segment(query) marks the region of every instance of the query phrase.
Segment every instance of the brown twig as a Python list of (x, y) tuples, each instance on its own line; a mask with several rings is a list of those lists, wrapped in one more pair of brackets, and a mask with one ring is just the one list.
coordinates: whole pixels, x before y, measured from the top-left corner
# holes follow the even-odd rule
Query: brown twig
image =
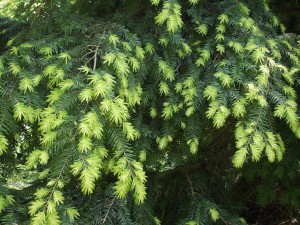
[(193, 196), (195, 194), (192, 182), (187, 172), (186, 175), (186, 176), (189, 183), (192, 194)]
[(97, 57), (99, 46), (98, 44), (96, 47), (96, 49), (94, 55), (94, 61), (93, 70), (97, 69), (96, 68), (97, 62)]
[(111, 202), (109, 206), (108, 210), (102, 222), (103, 225), (106, 221), (108, 217), (110, 211), (113, 205), (116, 198), (116, 195)]

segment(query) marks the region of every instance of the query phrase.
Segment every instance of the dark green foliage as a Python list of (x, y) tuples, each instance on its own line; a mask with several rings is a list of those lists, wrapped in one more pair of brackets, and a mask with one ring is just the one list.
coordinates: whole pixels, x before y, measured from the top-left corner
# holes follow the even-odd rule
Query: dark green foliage
[[(146, 1), (135, 0), (105, 1), (98, 0), (42, 1), (16, 1), (15, 21), (4, 19), (0, 21), (0, 27), (8, 30), (1, 33), (0, 82), (0, 165), (3, 169), (1, 173), (0, 206), (2, 224), (30, 224), (34, 225), (79, 224), (143, 225), (162, 224), (200, 225), (213, 224), (240, 224), (253, 223), (268, 224), (299, 218), (300, 199), (299, 182), (299, 153), (298, 148), (300, 133), (299, 104), (299, 62), (300, 58), (299, 37), (294, 34), (285, 34), (285, 28), (271, 11), (267, 1), (255, 0), (197, 1), (156, 0)], [(266, 217), (270, 211), (278, 213), (283, 208), (287, 213), (282, 216)]]
[(279, 17), (284, 24), (286, 24), (287, 32), (291, 33), (295, 33), (299, 34), (300, 30), (300, 25), (299, 27), (300, 21), (299, 11), (300, 9), (300, 5), (299, 1), (295, 0), (280, 1), (278, 0), (272, 0), (271, 2), (270, 0), (270, 5), (274, 12), (274, 13), (278, 14)]

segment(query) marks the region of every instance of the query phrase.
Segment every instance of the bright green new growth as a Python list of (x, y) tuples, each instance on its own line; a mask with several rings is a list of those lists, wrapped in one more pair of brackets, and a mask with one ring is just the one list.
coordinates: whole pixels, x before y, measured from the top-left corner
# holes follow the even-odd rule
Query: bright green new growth
[[(283, 30), (283, 26), (269, 10), (266, 1), (260, 1), (259, 9), (261, 17), (251, 13), (251, 2), (221, 1), (204, 2), (197, 0), (182, 1), (166, 0), (152, 0), (140, 9), (146, 11), (141, 16), (139, 7), (128, 13), (128, 17), (112, 10), (113, 19), (103, 18), (92, 18), (76, 15), (69, 20), (67, 8), (76, 6), (76, 2), (58, 4), (54, 25), (48, 24), (49, 34), (35, 24), (28, 34), (21, 33), (7, 43), (7, 50), (0, 57), (1, 101), (0, 122), (0, 155), (22, 153), (24, 158), (18, 161), (37, 176), (31, 184), (35, 194), (28, 205), (31, 225), (74, 224), (78, 220), (83, 224), (93, 219), (81, 217), (81, 212), (89, 212), (88, 207), (83, 208), (77, 203), (72, 204), (78, 199), (100, 198), (106, 186), (109, 191), (105, 194), (112, 199), (110, 203), (105, 202), (107, 214), (101, 216), (101, 221), (93, 224), (114, 224), (107, 219), (111, 213), (115, 213), (114, 204), (130, 208), (134, 212), (124, 211), (124, 218), (118, 214), (118, 224), (139, 224), (127, 220), (132, 213), (137, 220), (147, 214), (147, 224), (161, 224), (150, 208), (154, 201), (148, 182), (155, 187), (155, 178), (167, 171), (202, 159), (201, 154), (211, 150), (211, 159), (215, 160), (216, 148), (210, 146), (221, 130), (227, 130), (235, 139), (235, 146), (222, 147), (229, 151), (230, 157), (224, 156), (234, 168), (241, 168), (246, 164), (260, 161), (279, 162), (283, 160), (286, 149), (279, 123), (288, 126), (296, 137), (300, 139), (300, 128), (296, 85), (298, 81), (300, 49), (294, 38), (287, 35), (276, 35), (276, 28)], [(205, 224), (223, 221), (225, 217), (231, 214), (208, 198), (201, 197), (194, 189), (187, 170), (183, 173), (191, 187), (191, 208), (196, 209), (194, 214), (188, 213), (176, 222), (188, 225)], [(0, 193), (0, 213), (14, 204), (13, 196)], [(131, 8), (131, 3), (144, 4), (137, 0), (122, 2), (124, 9)], [(243, 224), (244, 220), (232, 215), (232, 223)], [(210, 17), (206, 4), (216, 9)], [(267, 25), (261, 24), (262, 17)]]

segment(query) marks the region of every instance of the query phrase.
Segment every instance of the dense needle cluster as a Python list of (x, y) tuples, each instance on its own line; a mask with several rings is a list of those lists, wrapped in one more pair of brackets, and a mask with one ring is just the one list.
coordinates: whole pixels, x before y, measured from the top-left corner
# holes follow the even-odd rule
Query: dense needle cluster
[[(259, 205), (264, 205), (278, 198), (291, 207), (299, 207), (300, 191), (292, 188), (295, 176), (299, 175), (299, 154), (295, 149), (300, 133), (297, 86), (299, 82), (300, 50), (296, 35), (284, 34), (285, 28), (270, 10), (267, 1), (255, 0), (235, 1), (176, 0), (72, 1), (41, 1), (18, 2), (20, 11), (25, 7), (27, 13), (20, 14), (23, 21), (0, 20), (0, 27), (6, 27), (1, 35), (6, 42), (0, 57), (0, 133), (1, 175), (0, 204), (1, 220), (3, 224), (55, 225), (60, 224), (182, 224), (189, 225), (212, 224), (247, 224), (240, 214), (245, 212), (246, 205), (239, 199), (243, 194), (243, 186), (255, 180)], [(277, 193), (273, 194), (273, 188), (278, 187), (278, 179), (283, 182)], [(21, 176), (23, 181), (18, 186), (12, 180)], [(233, 190), (240, 191), (241, 195), (234, 196)], [(7, 27), (10, 22), (17, 25)], [(238, 179), (246, 176), (247, 181)], [(291, 171), (294, 175), (286, 176)], [(275, 171), (275, 176), (269, 176)]]

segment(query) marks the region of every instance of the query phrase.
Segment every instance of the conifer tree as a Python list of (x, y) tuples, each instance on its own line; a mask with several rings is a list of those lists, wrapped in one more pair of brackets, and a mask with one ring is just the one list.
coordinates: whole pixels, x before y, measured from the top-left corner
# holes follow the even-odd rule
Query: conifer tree
[(267, 0), (146, 0), (124, 0), (120, 1), (96, 0), (87, 1), (81, 0), (15, 0), (11, 2), (4, 2), (5, 8), (1, 7), (0, 32), (0, 146), (1, 183), (0, 192), (0, 220), (2, 224), (56, 225), (61, 224), (129, 224), (157, 225), (164, 224), (198, 225), (207, 224), (247, 224), (260, 217), (251, 217), (251, 211), (260, 208), (266, 216), (271, 208), (275, 211), (284, 208), (287, 213), (280, 220), (299, 216), (300, 201), (299, 176), (299, 165), (300, 153), (297, 148), (300, 136), (299, 99), (300, 42), (298, 35), (285, 33), (285, 27), (271, 11)]

